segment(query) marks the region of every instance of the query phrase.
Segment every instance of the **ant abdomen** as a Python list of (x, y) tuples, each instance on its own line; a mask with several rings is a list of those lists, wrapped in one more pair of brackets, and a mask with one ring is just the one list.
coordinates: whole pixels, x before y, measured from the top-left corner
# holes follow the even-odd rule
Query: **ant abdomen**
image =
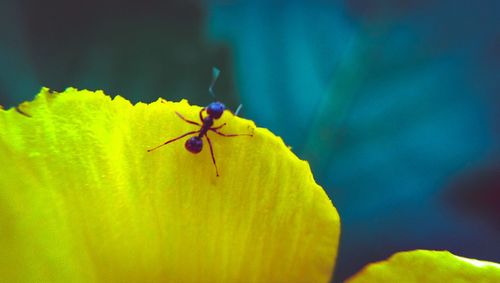
[(203, 147), (203, 142), (201, 138), (197, 136), (195, 136), (188, 139), (185, 144), (185, 148), (190, 152), (194, 154), (200, 153)]

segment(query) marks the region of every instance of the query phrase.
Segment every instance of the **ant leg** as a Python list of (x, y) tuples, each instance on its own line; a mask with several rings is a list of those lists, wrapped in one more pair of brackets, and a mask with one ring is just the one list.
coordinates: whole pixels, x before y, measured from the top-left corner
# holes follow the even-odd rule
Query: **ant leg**
[(253, 137), (253, 133), (251, 134), (227, 134), (219, 132), (218, 130), (214, 128), (212, 128), (208, 129), (218, 134), (219, 135), (226, 137), (230, 137), (245, 136), (249, 136)]
[(197, 126), (201, 126), (198, 122), (192, 121), (185, 118), (179, 113), (177, 112), (175, 112), (179, 118), (180, 118), (186, 122), (190, 124), (197, 125)]
[(198, 131), (192, 131), (178, 137), (167, 141), (160, 145), (153, 148), (147, 150), (147, 152), (150, 152), (158, 148), (163, 146), (180, 139), (186, 136), (200, 132)]
[(211, 154), (212, 160), (216, 170), (216, 176), (219, 177), (218, 167), (217, 169), (217, 167), (215, 158), (212, 145), (210, 140), (208, 136), (208, 135), (205, 134), (205, 136), (208, 142)]
[(203, 123), (203, 119), (202, 114), (203, 110), (205, 110), (205, 108), (202, 108), (199, 113), (199, 117), (201, 122)]
[(220, 125), (219, 126), (210, 128), (210, 130), (217, 130), (225, 126), (227, 123), (224, 123)]

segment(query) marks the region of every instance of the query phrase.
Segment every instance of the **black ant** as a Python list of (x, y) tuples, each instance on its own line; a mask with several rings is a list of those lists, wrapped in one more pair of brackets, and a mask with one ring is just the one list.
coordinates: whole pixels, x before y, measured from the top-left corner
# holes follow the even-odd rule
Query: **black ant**
[[(147, 150), (149, 152), (187, 136), (197, 134), (197, 135), (188, 139), (185, 143), (185, 148), (190, 152), (194, 154), (200, 153), (203, 147), (203, 142), (202, 138), (206, 137), (210, 150), (212, 159), (216, 172), (217, 178), (219, 175), (211, 141), (207, 134), (208, 130), (225, 137), (248, 136), (253, 136), (253, 134), (228, 134), (222, 133), (218, 130), (226, 125), (226, 123), (212, 128), (214, 121), (220, 118), (226, 109), (225, 105), (223, 103), (216, 101), (201, 109), (199, 113), (200, 123), (187, 119), (177, 112), (176, 113), (179, 118), (190, 124), (196, 125), (202, 127), (198, 130), (188, 132), (178, 137), (169, 140), (158, 146)], [(209, 88), (209, 92), (214, 96), (213, 87), (219, 75), (220, 71), (214, 67), (213, 70), (213, 75), (212, 82)], [(236, 116), (241, 107), (241, 104), (236, 111), (235, 114)], [(203, 112), (205, 111), (207, 115), (203, 118)]]

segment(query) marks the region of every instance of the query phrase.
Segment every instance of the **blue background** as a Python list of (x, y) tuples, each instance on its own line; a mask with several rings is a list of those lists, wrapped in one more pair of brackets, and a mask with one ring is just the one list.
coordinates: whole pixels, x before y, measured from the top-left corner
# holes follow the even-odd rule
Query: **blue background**
[(211, 99), (207, 92), (211, 66), (217, 66), (223, 71), (215, 89), (218, 97), (234, 110), (240, 102), (244, 104), (242, 116), (255, 120), (259, 126), (269, 128), (286, 141), (301, 158), (309, 161), (316, 179), (327, 191), (339, 211), (342, 221), (342, 234), (335, 281), (342, 281), (370, 262), (384, 259), (396, 251), (415, 249), (445, 249), (463, 256), (500, 262), (500, 2), (492, 0), (466, 1), (351, 0), (347, 1), (125, 1), (31, 1), (0, 1), (0, 104), (8, 108), (33, 97), (43, 85), (60, 91), (69, 86), (102, 90), (111, 95), (121, 95), (133, 101), (152, 102), (160, 96), (170, 100), (189, 99), (193, 104), (206, 105)]

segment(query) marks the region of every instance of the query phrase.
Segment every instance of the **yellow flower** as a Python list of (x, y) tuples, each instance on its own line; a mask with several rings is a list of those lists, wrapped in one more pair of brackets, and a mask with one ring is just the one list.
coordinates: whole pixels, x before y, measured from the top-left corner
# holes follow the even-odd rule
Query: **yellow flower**
[[(340, 231), (339, 216), (325, 192), (315, 183), (307, 163), (298, 159), (284, 144), (282, 140), (265, 129), (255, 127), (253, 123), (226, 112), (214, 126), (228, 123), (220, 130), (225, 133), (253, 133), (252, 137), (246, 136), (226, 138), (209, 131), (220, 174), (216, 176), (209, 148), (196, 155), (186, 151), (183, 144), (187, 137), (151, 152), (146, 150), (200, 127), (182, 121), (175, 112), (182, 114), (186, 119), (197, 121), (200, 108), (183, 101), (176, 103), (160, 100), (154, 103), (132, 105), (120, 96), (112, 100), (102, 93), (69, 89), (62, 93), (54, 93), (44, 88), (33, 102), (26, 102), (13, 109), (0, 111), (0, 282), (264, 282), (326, 282), (330, 280), (336, 257)], [(448, 252), (418, 250), (396, 254), (388, 260), (370, 265), (351, 278), (350, 282), (500, 282), (500, 265), (455, 256)]]
[(419, 283), (423, 282), (430, 283), (463, 283), (467, 282), (476, 283), (496, 283), (500, 282), (500, 264), (484, 261), (470, 259), (454, 255), (447, 251), (438, 251), (417, 250), (413, 251), (396, 253), (386, 261), (371, 264), (367, 266), (361, 271), (346, 282), (351, 283), (375, 283), (379, 282), (388, 283), (392, 282)]
[(281, 140), (265, 129), (255, 127), (253, 123), (226, 112), (216, 124), (228, 123), (221, 131), (225, 133), (254, 133), (253, 137), (225, 138), (209, 132), (221, 177), (216, 177), (208, 146), (195, 156), (184, 149), (184, 139), (151, 152), (146, 150), (182, 134), (199, 128), (176, 117), (176, 110), (190, 120), (198, 120), (199, 107), (191, 106), (185, 101), (132, 105), (120, 96), (112, 99), (102, 93), (69, 89), (62, 93), (53, 93), (44, 88), (34, 101), (22, 104), (19, 109), (0, 110), (0, 154), (2, 167), (0, 171), (0, 281), (5, 282), (329, 282), (336, 257), (340, 230), (338, 213), (324, 191), (314, 181), (307, 163), (298, 159)]

